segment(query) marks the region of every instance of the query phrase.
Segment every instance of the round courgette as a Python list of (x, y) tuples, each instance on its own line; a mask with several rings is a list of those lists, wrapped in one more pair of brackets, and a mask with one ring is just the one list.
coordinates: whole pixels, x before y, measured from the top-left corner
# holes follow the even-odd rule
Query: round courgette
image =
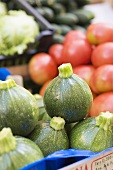
[(39, 115), (37, 102), (35, 98), (28, 90), (21, 86), (16, 84), (14, 80), (13, 79), (9, 79), (5, 81), (0, 81), (0, 121), (0, 130), (5, 127), (10, 127), (14, 135), (27, 136), (34, 128), (38, 120)]
[(13, 136), (12, 132), (10, 128), (3, 128), (0, 133), (0, 170), (16, 170), (21, 168), (27, 165), (43, 158), (44, 158), (43, 154), (39, 147), (32, 141), (24, 137), (17, 136)]
[(59, 117), (54, 117), (49, 121), (38, 121), (38, 122), (35, 128), (28, 137), (30, 139), (36, 143), (39, 147), (45, 156), (46, 156), (56, 151), (64, 149), (68, 149), (69, 145), (69, 140), (66, 132), (64, 128), (65, 122), (63, 118)]
[(92, 103), (93, 100), (92, 93), (87, 83), (82, 79), (78, 76), (74, 74), (73, 73), (72, 67), (70, 63), (67, 63), (63, 64), (58, 67), (59, 73), (59, 75), (51, 81), (47, 88), (46, 89), (44, 95), (44, 99), (43, 97), (45, 108), (50, 117), (59, 116), (65, 119), (66, 123), (73, 123), (81, 120), (89, 113)]
[(72, 148), (76, 148), (84, 150), (90, 150), (94, 152), (99, 152), (108, 148), (109, 148), (113, 146), (113, 140), (112, 128), (113, 114), (108, 112), (101, 112), (98, 117), (91, 117), (87, 118), (82, 121), (75, 124), (70, 133), (70, 138), (69, 136), (70, 143), (70, 147)]

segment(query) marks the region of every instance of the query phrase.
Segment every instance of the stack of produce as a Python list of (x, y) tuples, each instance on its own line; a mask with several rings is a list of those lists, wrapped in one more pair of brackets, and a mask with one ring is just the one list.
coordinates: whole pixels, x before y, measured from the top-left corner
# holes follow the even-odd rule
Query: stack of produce
[[(28, 2), (48, 21), (50, 22), (52, 26), (55, 31), (55, 33), (53, 37), (53, 43), (60, 43), (63, 41), (64, 37), (68, 32), (72, 30), (76, 30), (80, 29), (84, 31), (85, 31), (87, 27), (95, 16), (93, 12), (84, 8), (84, 4), (85, 5), (90, 3), (90, 0), (80, 0), (82, 1), (76, 0), (45, 0), (36, 1), (38, 0), (25, 0)], [(43, 29), (42, 25), (41, 28)]]
[(39, 53), (32, 57), (30, 61), (28, 66), (28, 70), (30, 77), (37, 85), (40, 83), (41, 87), (39, 92), (43, 97), (45, 89), (50, 82), (54, 77), (58, 75), (58, 66), (64, 63), (71, 63), (73, 68), (73, 72), (78, 75), (86, 81), (90, 88), (92, 92), (94, 99), (92, 107), (89, 113), (89, 116), (96, 116), (102, 111), (108, 111), (113, 112), (113, 75), (112, 77), (113, 69), (113, 25), (106, 23), (97, 23), (93, 24), (90, 24), (85, 33), (80, 30), (73, 30), (66, 34), (63, 44), (57, 43), (50, 46), (48, 53)]
[(25, 137), (35, 128), (35, 127), (37, 123), (39, 114), (38, 111), (38, 107), (37, 102), (35, 98), (29, 91), (18, 85), (17, 85), (13, 79), (11, 79), (4, 81), (0, 81), (0, 133), (0, 169), (5, 169), (3, 170), (11, 169), (11, 170), (15, 169), (19, 169), (24, 166), (30, 163), (43, 158), (44, 157), (42, 152), (38, 146), (35, 143)]
[(93, 117), (87, 118), (87, 116), (91, 108), (92, 102), (93, 102), (93, 98), (91, 90), (87, 83), (81, 78), (77, 75), (73, 73), (72, 67), (70, 63), (66, 63), (59, 66), (58, 68), (59, 72), (58, 76), (53, 79), (46, 88), (43, 99), (44, 103), (45, 109), (51, 118), (49, 121), (39, 121), (35, 128), (28, 137), (36, 143), (41, 149), (45, 156), (49, 155), (51, 153), (61, 149), (73, 148), (86, 150), (90, 150), (94, 152), (99, 152), (113, 146), (112, 138), (113, 138), (112, 130), (113, 114), (109, 112), (101, 112), (97, 117)]
[[(27, 90), (23, 87), (17, 85), (13, 79), (9, 79), (4, 81), (0, 81), (0, 136), (0, 144), (1, 148), (0, 153), (0, 168), (5, 170), (10, 169), (18, 169), (28, 164), (36, 161), (42, 159), (52, 153), (59, 150), (65, 150), (71, 148), (82, 149), (90, 150), (94, 152), (99, 152), (104, 150), (113, 146), (112, 138), (113, 138), (112, 130), (113, 114), (108, 111), (106, 112), (102, 112), (96, 117), (87, 117), (91, 108), (93, 100), (93, 96), (90, 88), (86, 82), (76, 74), (73, 73), (73, 69), (71, 63), (65, 63), (58, 66), (58, 75), (53, 79), (51, 81), (45, 90), (44, 97), (42, 98), (36, 94), (34, 95)], [(42, 116), (40, 108), (40, 104), (39, 100), (43, 100), (44, 106), (46, 117)]]

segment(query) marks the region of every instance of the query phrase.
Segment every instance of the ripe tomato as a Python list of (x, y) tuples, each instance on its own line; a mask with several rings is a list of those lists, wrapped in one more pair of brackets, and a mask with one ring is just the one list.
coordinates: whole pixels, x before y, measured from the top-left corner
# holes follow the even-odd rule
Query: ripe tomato
[(105, 92), (107, 93), (103, 93), (97, 96), (94, 100), (92, 104), (91, 110), (90, 111), (89, 116), (98, 116), (100, 112), (104, 111), (108, 111), (112, 113), (113, 113), (113, 92)]
[(62, 60), (62, 55), (63, 45), (61, 44), (53, 44), (49, 49), (48, 54), (49, 52), (49, 56), (50, 54), (53, 59), (54, 59), (58, 66), (62, 64), (63, 63)]
[(105, 64), (113, 64), (113, 42), (106, 42), (108, 43), (104, 43), (97, 46), (93, 51), (91, 56), (91, 60), (92, 64), (96, 67), (98, 67)]
[(42, 52), (43, 53), (39, 53), (33, 56), (30, 60), (28, 64), (28, 71), (31, 78), (34, 82), (41, 85), (43, 84), (47, 81), (53, 78), (57, 75), (58, 72), (57, 65), (53, 59), (49, 54)]
[(86, 34), (88, 41), (92, 44), (98, 45), (99, 44), (107, 42), (113, 42), (113, 26), (112, 24), (104, 23), (94, 23), (92, 24), (91, 24), (87, 27)]
[(113, 91), (113, 67), (112, 63), (111, 65), (109, 64), (105, 64), (107, 65), (103, 65), (97, 68), (96, 69), (93, 73), (91, 78), (90, 81), (90, 86), (93, 92), (97, 94), (103, 93), (104, 92)]
[(65, 44), (72, 41), (73, 40), (83, 39), (86, 40), (86, 38), (87, 40), (86, 35), (83, 31), (79, 30), (71, 30), (73, 31), (69, 31), (65, 36), (63, 44)]
[(66, 44), (67, 42), (71, 42), (72, 40), (85, 39), (86, 41), (86, 35), (83, 31), (79, 30), (73, 30), (69, 32), (65, 35), (64, 42), (62, 43)]
[(70, 42), (70, 41), (65, 44), (64, 45), (62, 53), (62, 57), (63, 63), (71, 63), (72, 67), (73, 67), (84, 64), (89, 64), (91, 62), (91, 58), (92, 48), (91, 44), (89, 44), (86, 40), (80, 39), (78, 40), (74, 40)]
[(86, 82), (90, 87), (90, 80), (93, 73), (95, 69), (96, 68), (92, 65), (79, 65), (81, 66), (76, 66), (78, 67), (73, 68), (73, 73), (77, 74), (79, 76), (86, 81)]

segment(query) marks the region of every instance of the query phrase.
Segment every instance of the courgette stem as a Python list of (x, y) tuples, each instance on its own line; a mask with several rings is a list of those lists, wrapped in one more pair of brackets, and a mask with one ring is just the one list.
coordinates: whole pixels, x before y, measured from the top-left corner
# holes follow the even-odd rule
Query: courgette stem
[(111, 113), (109, 111), (103, 112), (102, 112), (99, 114), (100, 115), (95, 118), (96, 120), (96, 126), (100, 126), (99, 127), (104, 129), (106, 131), (110, 130), (111, 131), (112, 131), (112, 127), (113, 117), (113, 113)]
[(16, 142), (15, 137), (14, 137), (10, 128), (3, 128), (0, 133), (0, 154), (3, 154), (11, 151), (15, 149), (16, 147)]
[(5, 81), (1, 81), (0, 79), (0, 90), (10, 89), (11, 88), (15, 86), (16, 86), (16, 84), (14, 80), (13, 79), (9, 79)]
[(62, 78), (68, 78), (72, 76), (73, 72), (73, 71), (72, 67), (70, 63), (66, 63), (61, 65), (58, 67), (59, 72), (59, 76)]
[(64, 129), (65, 121), (63, 118), (59, 117), (53, 117), (50, 121), (50, 127), (51, 127), (55, 130), (60, 130)]

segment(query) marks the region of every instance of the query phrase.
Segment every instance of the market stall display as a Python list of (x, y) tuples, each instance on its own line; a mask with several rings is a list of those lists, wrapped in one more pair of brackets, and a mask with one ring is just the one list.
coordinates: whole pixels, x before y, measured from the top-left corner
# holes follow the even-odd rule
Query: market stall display
[[(92, 23), (95, 19), (94, 13), (87, 8), (91, 1), (87, 0), (42, 0), (38, 1), (26, 0), (19, 0), (11, 1), (3, 0), (2, 3), (3, 10), (0, 10), (1, 26), (2, 34), (0, 34), (2, 42), (0, 48), (1, 53), (0, 64), (1, 69), (6, 70), (6, 74), (0, 78), (0, 92), (1, 99), (0, 120), (0, 144), (7, 147), (2, 150), (4, 161), (1, 161), (1, 169), (8, 170), (4, 163), (8, 160), (6, 155), (10, 155), (12, 161), (8, 161), (8, 166), (12, 169), (19, 168), (22, 170), (29, 170), (33, 169), (44, 170), (56, 170), (60, 169), (69, 170), (90, 169), (93, 167), (94, 170), (105, 168), (104, 167), (113, 169), (112, 158), (113, 160), (113, 145), (112, 141), (113, 135), (113, 99), (113, 62), (112, 50), (113, 42), (113, 24), (106, 22)], [(17, 142), (15, 146), (15, 139), (22, 140), (22, 146), (27, 149), (30, 144), (35, 151), (28, 149), (25, 155), (24, 150), (19, 150), (22, 154), (21, 161), (18, 155), (17, 164), (13, 155), (17, 146)], [(20, 75), (23, 81), (21, 85), (16, 83), (14, 76)], [(8, 148), (6, 145), (10, 139), (13, 143)], [(22, 17), (26, 22), (21, 22)], [(20, 32), (24, 29), (24, 34)], [(12, 19), (17, 18), (16, 22)], [(30, 20), (29, 24), (26, 21)], [(17, 41), (14, 40), (16, 36)], [(28, 150), (32, 152), (28, 153)], [(29, 160), (27, 158), (29, 154)], [(5, 41), (7, 42), (5, 46)]]

